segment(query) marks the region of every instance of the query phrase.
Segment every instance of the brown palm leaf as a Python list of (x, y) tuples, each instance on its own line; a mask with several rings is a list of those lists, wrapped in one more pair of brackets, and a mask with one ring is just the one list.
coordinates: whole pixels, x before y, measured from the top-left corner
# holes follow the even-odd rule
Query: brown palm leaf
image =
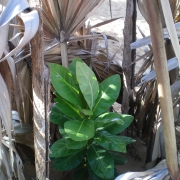
[[(81, 28), (89, 16), (91, 11), (93, 10), (99, 6), (103, 1), (104, 0), (76, 0), (78, 1), (70, 0), (53, 0), (55, 1), (47, 0), (43, 0), (43, 5), (44, 25), (45, 39), (50, 41), (48, 42), (53, 42), (54, 38), (61, 41), (61, 42), (66, 41), (78, 30)], [(60, 34), (62, 32), (64, 32), (64, 39), (61, 39)]]
[[(170, 4), (173, 17), (174, 21), (175, 22), (179, 22), (180, 20), (180, 0), (169, 0)], [(139, 9), (141, 13), (148, 23), (147, 12), (147, 11), (144, 5), (143, 0), (138, 0), (138, 3)], [(165, 22), (164, 17), (161, 9), (161, 12), (162, 16), (161, 16), (163, 27), (165, 27)], [(160, 4), (160, 0), (158, 0), (159, 2)]]

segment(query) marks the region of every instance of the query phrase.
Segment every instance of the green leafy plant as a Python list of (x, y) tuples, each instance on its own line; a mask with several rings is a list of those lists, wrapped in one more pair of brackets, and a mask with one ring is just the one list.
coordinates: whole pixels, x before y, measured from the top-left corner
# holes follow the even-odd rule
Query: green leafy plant
[(63, 171), (75, 169), (74, 179), (81, 180), (86, 180), (90, 174), (91, 179), (96, 180), (100, 179), (107, 180), (113, 179), (116, 172), (115, 165), (120, 165), (125, 163), (128, 161), (119, 153), (126, 153), (126, 145), (134, 142), (134, 140), (128, 137), (117, 135), (126, 129), (133, 121), (133, 117), (129, 115), (124, 115), (108, 111), (108, 110), (116, 100), (119, 94), (121, 83), (119, 74), (111, 76), (99, 84), (93, 71), (80, 59), (76, 58), (70, 65), (68, 69), (60, 65), (54, 64), (49, 64), (50, 66), (51, 81), (54, 88), (56, 97), (55, 100), (55, 104), (52, 109), (50, 117), (51, 122), (59, 125), (59, 130), (63, 138), (57, 141), (52, 145), (50, 157), (54, 159), (53, 164), (54, 169)]

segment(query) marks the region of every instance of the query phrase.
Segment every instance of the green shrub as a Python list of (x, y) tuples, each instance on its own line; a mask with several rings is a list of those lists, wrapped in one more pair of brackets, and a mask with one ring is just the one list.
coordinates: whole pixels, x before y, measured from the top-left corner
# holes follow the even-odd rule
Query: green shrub
[(93, 71), (80, 59), (76, 58), (70, 65), (68, 69), (62, 66), (55, 64), (49, 64), (50, 66), (51, 81), (54, 88), (56, 97), (55, 100), (56, 104), (52, 109), (50, 117), (51, 122), (59, 125), (59, 130), (63, 137), (63, 138), (57, 141), (52, 145), (50, 157), (54, 159), (53, 164), (54, 169), (63, 171), (75, 169), (74, 179), (79, 180), (87, 180), (89, 175), (94, 180), (102, 179), (105, 180), (110, 180), (114, 178), (115, 170), (115, 165), (120, 164), (118, 165), (124, 164), (127, 160), (118, 152), (126, 153), (126, 145), (135, 141), (128, 137), (117, 135), (126, 129), (133, 121), (133, 117), (129, 115), (124, 115), (108, 111), (108, 110), (116, 100), (119, 94), (121, 81), (119, 75), (114, 75), (108, 78), (99, 84)]

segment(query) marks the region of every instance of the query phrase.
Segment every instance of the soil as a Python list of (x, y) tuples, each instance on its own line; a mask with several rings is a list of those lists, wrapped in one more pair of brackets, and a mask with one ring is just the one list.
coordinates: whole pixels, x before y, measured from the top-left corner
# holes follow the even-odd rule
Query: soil
[[(112, 15), (113, 19), (118, 17), (119, 19), (113, 22), (103, 26), (96, 28), (93, 29), (93, 31), (98, 32), (100, 32), (114, 37), (119, 41), (115, 41), (109, 40), (109, 46), (110, 54), (113, 56), (114, 53), (117, 53), (115, 57), (115, 62), (116, 60), (118, 64), (122, 64), (123, 56), (123, 45), (124, 43), (123, 36), (124, 20), (126, 8), (126, 0), (112, 0)], [(128, 148), (128, 152), (124, 155), (127, 159), (128, 160), (127, 164), (126, 164), (122, 166), (117, 166), (118, 171), (120, 174), (131, 171), (144, 171), (144, 167), (146, 155), (146, 146), (142, 143), (140, 139), (136, 137), (136, 141), (132, 146)], [(109, 0), (105, 0), (103, 4), (98, 8), (88, 20), (89, 22), (90, 20), (91, 25), (94, 25), (105, 20), (109, 20), (111, 18), (110, 13)], [(35, 169), (33, 164), (28, 160), (26, 160), (24, 164), (24, 171), (26, 180), (35, 180)], [(144, 33), (145, 35), (149, 35), (149, 29), (147, 24), (143, 17), (141, 15), (139, 11), (138, 10), (137, 19), (137, 24), (141, 29)], [(60, 180), (64, 179), (62, 175), (62, 173), (55, 171), (51, 168), (50, 169), (50, 180)], [(114, 104), (114, 109), (115, 107), (116, 111), (120, 111), (120, 105), (118, 104)], [(137, 52), (137, 56), (141, 54), (143, 49), (139, 49)], [(137, 38), (142, 38), (141, 34), (137, 31)], [(136, 70), (138, 70), (140, 63), (136, 65)], [(70, 178), (66, 177), (66, 180)], [(103, 45), (103, 42), (100, 43)]]

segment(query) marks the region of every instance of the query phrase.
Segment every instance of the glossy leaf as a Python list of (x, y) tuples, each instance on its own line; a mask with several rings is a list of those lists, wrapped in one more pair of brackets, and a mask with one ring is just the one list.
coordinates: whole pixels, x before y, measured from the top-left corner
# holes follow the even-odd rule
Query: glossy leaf
[(124, 122), (124, 124), (118, 124), (120, 125), (115, 124), (109, 125), (109, 126), (105, 128), (105, 130), (112, 134), (118, 134), (124, 131), (132, 122), (134, 118), (134, 117), (130, 115), (120, 114), (119, 114)]
[(76, 107), (72, 104), (61, 97), (60, 96), (57, 96), (56, 100), (55, 98), (55, 102), (57, 102), (56, 106), (66, 115), (69, 117), (71, 117), (71, 119), (81, 119), (82, 117), (80, 113)]
[(87, 145), (88, 141), (75, 141), (69, 138), (67, 140), (67, 148), (70, 149), (81, 149)]
[(57, 124), (63, 127), (65, 122), (69, 120), (70, 120), (72, 119), (68, 117), (63, 113), (62, 112), (56, 104), (54, 107), (53, 105), (50, 115), (50, 121), (55, 124)]
[(95, 139), (94, 141), (96, 142), (103, 147), (108, 150), (113, 151), (121, 152), (126, 153), (126, 144), (119, 136), (111, 134), (106, 131), (98, 131), (100, 132), (96, 132)]
[(82, 60), (79, 58), (75, 58), (71, 63), (68, 69), (70, 69), (68, 70), (72, 73), (73, 77), (76, 77), (76, 63), (79, 62), (84, 63), (83, 60)]
[(96, 175), (90, 167), (88, 168), (88, 172), (92, 180), (105, 180), (101, 178)]
[(111, 125), (116, 125), (114, 126), (123, 125), (124, 123), (123, 119), (122, 121), (122, 116), (119, 114), (118, 113), (108, 112), (109, 113), (105, 113), (101, 115), (97, 118), (96, 118), (94, 122), (95, 124), (95, 128), (102, 129), (109, 127)]
[(77, 153), (72, 154), (69, 156), (58, 158), (55, 159), (53, 163), (53, 168), (56, 170), (63, 171), (70, 170), (77, 167), (81, 162), (83, 159), (85, 155), (86, 151), (84, 148), (83, 150), (82, 150)]
[(52, 153), (51, 155), (50, 153), (50, 157), (63, 157), (68, 156), (75, 153), (79, 152), (79, 148), (78, 150), (73, 150), (73, 151), (70, 149), (68, 149), (67, 144), (67, 142), (68, 144), (67, 139), (63, 138), (64, 139), (61, 139), (55, 142), (50, 149)]
[(92, 110), (95, 103), (96, 99), (98, 95), (99, 87), (98, 82), (95, 75), (91, 69), (84, 63), (80, 62), (76, 62), (76, 74), (77, 80), (79, 84), (79, 86), (84, 97), (90, 109)]
[(84, 114), (84, 115), (88, 116), (92, 116), (93, 114), (94, 113), (90, 110), (86, 109), (80, 109), (78, 110)]
[(51, 63), (49, 64), (50, 68), (50, 75), (52, 84), (58, 94), (65, 99), (73, 104), (78, 105), (81, 107), (82, 107), (81, 98), (80, 100), (79, 94), (79, 90), (78, 88), (73, 86), (74, 78), (67, 68), (64, 67), (60, 65)]
[(84, 120), (80, 121), (77, 120), (73, 121), (67, 121), (64, 125), (65, 132), (67, 133), (70, 138), (76, 141), (83, 141), (91, 139), (94, 135), (95, 131), (94, 124), (94, 122), (90, 120)]
[(112, 179), (114, 176), (114, 161), (111, 155), (105, 150), (97, 146), (91, 145), (90, 146), (87, 152), (87, 156), (88, 162), (91, 168), (96, 175), (101, 178), (105, 180), (106, 179)]
[(93, 116), (94, 118), (108, 110), (113, 104), (115, 102), (119, 95), (121, 85), (120, 76), (118, 75), (113, 75), (104, 80), (100, 85), (99, 90), (99, 94), (94, 107), (93, 110), (94, 115)]
[(85, 165), (84, 167), (78, 168), (75, 172), (73, 178), (73, 180), (88, 180), (89, 175), (88, 172), (87, 168)]
[(126, 145), (136, 142), (137, 141), (129, 137), (123, 136), (119, 136), (120, 139), (126, 143)]
[(120, 174), (116, 168), (114, 168), (114, 177), (118, 177)]
[(127, 163), (128, 161), (124, 156), (119, 153), (113, 153), (115, 152), (111, 153), (112, 156), (114, 160), (114, 164), (117, 165), (123, 165)]
[(60, 126), (58, 126), (60, 134), (63, 136), (61, 137), (66, 137), (69, 136), (65, 133), (64, 128), (63, 128)]
[(87, 106), (86, 100), (85, 100), (83, 95), (81, 91), (80, 90), (78, 82), (76, 76), (76, 63), (79, 62), (84, 63), (83, 60), (82, 60), (79, 58), (75, 58), (71, 63), (69, 67), (70, 68), (68, 68), (71, 73), (73, 77), (73, 86), (77, 88), (78, 90), (79, 88), (79, 96), (81, 100), (82, 104), (82, 108), (86, 108)]

